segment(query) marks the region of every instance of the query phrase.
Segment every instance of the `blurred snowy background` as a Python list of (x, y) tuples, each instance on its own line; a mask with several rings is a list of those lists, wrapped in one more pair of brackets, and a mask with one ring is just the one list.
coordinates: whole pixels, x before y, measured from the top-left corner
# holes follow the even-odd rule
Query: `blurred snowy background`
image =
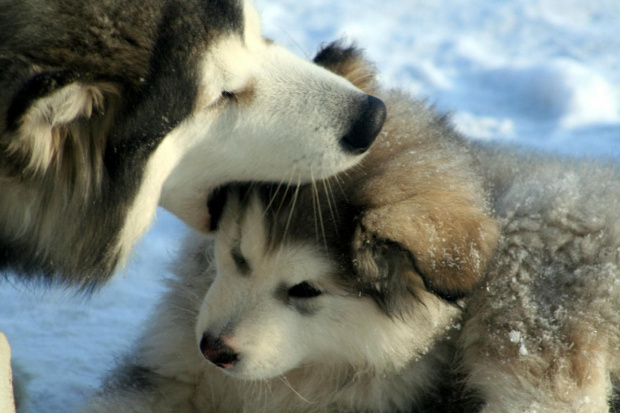
[[(426, 98), (440, 110), (454, 112), (453, 121), (460, 131), (471, 138), (524, 144), (545, 150), (576, 155), (620, 158), (620, 1), (614, 0), (339, 0), (258, 0), (257, 5), (262, 14), (265, 34), (304, 57), (311, 58), (319, 45), (344, 36), (357, 42), (377, 64), (384, 84), (405, 89), (417, 96)], [(98, 384), (99, 379), (135, 338), (162, 290), (161, 282), (185, 228), (173, 217), (162, 209), (153, 228), (136, 250), (132, 260), (101, 292), (89, 299), (76, 297), (72, 291), (46, 290), (5, 282), (0, 284), (0, 329), (8, 335), (16, 361), (30, 376), (28, 410), (34, 413), (67, 411), (78, 405)]]

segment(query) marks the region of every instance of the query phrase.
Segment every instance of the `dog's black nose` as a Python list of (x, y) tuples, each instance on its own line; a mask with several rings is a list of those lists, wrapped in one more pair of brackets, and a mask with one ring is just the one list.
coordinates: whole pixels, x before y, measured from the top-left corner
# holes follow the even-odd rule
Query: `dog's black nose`
[(204, 332), (199, 345), (201, 352), (208, 361), (221, 368), (225, 369), (233, 367), (239, 359), (237, 354), (227, 345), (224, 342), (221, 338), (206, 332)]
[(358, 115), (354, 120), (350, 129), (341, 140), (340, 143), (344, 150), (353, 154), (360, 154), (366, 151), (371, 145), (383, 127), (387, 112), (386, 107), (382, 100), (372, 96), (368, 95), (365, 101), (361, 106)]

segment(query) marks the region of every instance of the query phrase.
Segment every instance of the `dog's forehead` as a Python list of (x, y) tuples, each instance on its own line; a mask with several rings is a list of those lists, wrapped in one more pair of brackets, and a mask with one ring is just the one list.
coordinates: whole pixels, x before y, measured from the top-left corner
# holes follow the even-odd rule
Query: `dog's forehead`
[(315, 285), (321, 287), (330, 283), (330, 275), (334, 272), (332, 261), (318, 251), (313, 245), (295, 242), (287, 242), (279, 245), (278, 248), (270, 250), (265, 254), (259, 257), (260, 262), (257, 268), (257, 276), (262, 279), (267, 279), (280, 286), (290, 287), (301, 282), (311, 282)]
[(252, 193), (245, 199), (239, 199), (237, 205), (238, 210), (234, 218), (236, 221), (230, 230), (229, 235), (240, 247), (243, 254), (248, 256), (257, 257), (265, 254), (267, 242), (267, 234), (264, 219), (265, 210), (262, 204), (256, 195)]
[(221, 257), (228, 256), (234, 251), (245, 258), (261, 256), (265, 254), (266, 244), (266, 235), (263, 221), (264, 209), (253, 193), (235, 189), (228, 192), (221, 215), (216, 234), (216, 254)]
[(234, 250), (238, 250), (244, 258), (249, 261), (253, 278), (275, 278), (283, 282), (292, 284), (307, 280), (315, 280), (333, 272), (331, 261), (321, 253), (314, 243), (301, 240), (297, 237), (278, 236), (274, 238), (273, 225), (281, 226), (281, 220), (287, 221), (288, 213), (269, 219), (266, 211), (265, 200), (254, 191), (244, 194), (236, 193), (227, 202), (217, 234), (217, 250), (221, 257), (231, 255)]

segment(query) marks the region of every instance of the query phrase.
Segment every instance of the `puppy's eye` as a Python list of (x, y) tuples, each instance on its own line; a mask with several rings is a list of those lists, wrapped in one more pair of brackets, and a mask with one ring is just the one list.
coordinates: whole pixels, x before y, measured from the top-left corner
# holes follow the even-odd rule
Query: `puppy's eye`
[(314, 287), (308, 282), (305, 281), (295, 285), (288, 289), (287, 293), (290, 298), (301, 299), (308, 299), (316, 297), (322, 294), (322, 292)]

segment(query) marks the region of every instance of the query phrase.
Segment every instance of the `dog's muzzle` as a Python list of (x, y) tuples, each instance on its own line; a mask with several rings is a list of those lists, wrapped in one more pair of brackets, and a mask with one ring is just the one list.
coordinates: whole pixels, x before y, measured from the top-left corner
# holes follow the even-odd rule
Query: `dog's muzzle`
[(358, 111), (358, 115), (354, 118), (351, 126), (349, 130), (340, 141), (341, 147), (346, 151), (352, 154), (360, 154), (365, 152), (371, 145), (381, 130), (385, 121), (387, 110), (383, 101), (375, 97), (368, 95)]

